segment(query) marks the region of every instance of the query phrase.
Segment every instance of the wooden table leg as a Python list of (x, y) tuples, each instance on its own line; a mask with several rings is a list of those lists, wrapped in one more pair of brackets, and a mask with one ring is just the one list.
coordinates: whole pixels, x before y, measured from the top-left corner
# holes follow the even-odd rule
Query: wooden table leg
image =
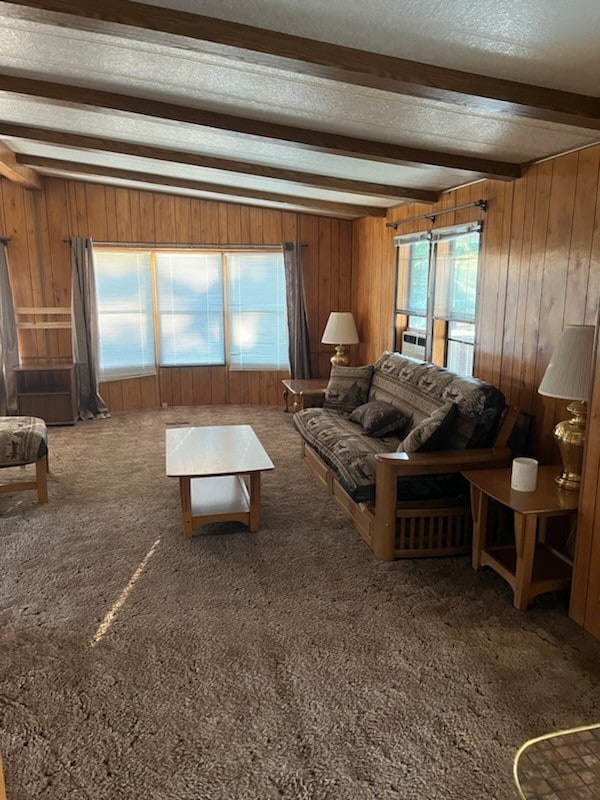
[(0, 756), (0, 800), (6, 800), (6, 793), (4, 777), (2, 760)]
[(181, 504), (183, 523), (183, 533), (186, 538), (191, 538), (193, 533), (192, 522), (191, 493), (191, 479), (188, 477), (179, 477), (179, 483)]
[(486, 544), (487, 534), (488, 513), (489, 497), (471, 483), (471, 503), (473, 519), (473, 535), (472, 558), (472, 565), (474, 570), (479, 570), (481, 567), (481, 559), (482, 551)]
[(36, 461), (36, 476), (38, 499), (38, 503), (43, 504), (48, 502), (47, 474), (48, 472), (48, 457), (46, 455)]
[(257, 532), (259, 525), (260, 498), (261, 494), (261, 472), (254, 472), (250, 474), (250, 522), (249, 526), (251, 532)]
[(515, 570), (514, 607), (520, 610), (526, 610), (529, 602), (529, 593), (531, 584), (535, 552), (538, 517), (534, 514), (525, 515), (515, 512), (514, 518), (516, 547), (516, 566)]
[(283, 393), (283, 397), (285, 404), (284, 413), (288, 413), (289, 411), (288, 403), (289, 393), (289, 389), (285, 388)]

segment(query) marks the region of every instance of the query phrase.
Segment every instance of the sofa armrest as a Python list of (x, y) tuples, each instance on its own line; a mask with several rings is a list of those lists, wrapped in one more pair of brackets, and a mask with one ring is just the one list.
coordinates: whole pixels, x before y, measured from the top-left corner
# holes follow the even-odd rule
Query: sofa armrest
[(423, 453), (393, 453), (376, 455), (375, 519), (372, 529), (371, 543), (375, 555), (382, 560), (393, 560), (395, 551), (396, 510), (397, 502), (397, 481), (399, 477), (430, 474), (455, 473), (470, 469), (481, 469), (507, 466), (512, 456), (510, 448), (472, 449)]
[(510, 463), (511, 455), (511, 449), (504, 448), (481, 448), (419, 453), (396, 453), (380, 454), (375, 456), (377, 462), (377, 476), (382, 472), (390, 472), (396, 477), (428, 474), (453, 473), (472, 469), (502, 467), (506, 466)]

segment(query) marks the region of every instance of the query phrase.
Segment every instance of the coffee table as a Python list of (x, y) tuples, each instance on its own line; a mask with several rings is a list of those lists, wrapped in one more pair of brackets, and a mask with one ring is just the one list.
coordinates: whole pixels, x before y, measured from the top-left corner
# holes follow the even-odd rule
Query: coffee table
[(179, 478), (184, 537), (191, 538), (195, 528), (210, 522), (227, 521), (236, 521), (248, 526), (251, 532), (258, 531), (261, 481), (261, 472), (274, 469), (274, 465), (250, 425), (229, 425), (196, 427), (170, 428), (166, 429), (166, 475)]

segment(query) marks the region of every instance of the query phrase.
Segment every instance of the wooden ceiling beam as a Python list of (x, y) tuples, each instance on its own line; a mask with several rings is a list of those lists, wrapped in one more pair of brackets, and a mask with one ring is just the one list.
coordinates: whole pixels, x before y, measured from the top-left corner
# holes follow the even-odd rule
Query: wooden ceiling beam
[(18, 163), (15, 153), (7, 146), (0, 141), (0, 175), (12, 182), (16, 183), (24, 188), (29, 189), (39, 190), (41, 187), (37, 173), (33, 170)]
[(600, 98), (450, 69), (277, 32), (164, 7), (123, 0), (24, 0), (6, 0), (0, 7), (3, 12), (22, 18), (108, 34), (124, 36), (192, 49), (202, 42), (212, 51), (231, 56), (231, 48), (235, 49), (236, 59), (311, 76), (413, 96), (481, 108), (493, 113), (509, 113), (514, 116), (543, 120), (600, 130)]
[(310, 211), (318, 210), (326, 212), (332, 216), (339, 215), (357, 217), (369, 216), (378, 217), (386, 217), (387, 209), (382, 207), (339, 203), (298, 196), (279, 194), (273, 192), (193, 180), (176, 177), (110, 167), (94, 164), (21, 154), (16, 155), (19, 164), (39, 167), (62, 172), (75, 173), (82, 175), (95, 175), (123, 180), (155, 184), (166, 187), (172, 187), (207, 192), (235, 197), (244, 197), (302, 207)]
[(354, 194), (369, 195), (431, 203), (439, 201), (440, 193), (436, 191), (347, 179), (247, 162), (238, 161), (191, 152), (138, 144), (133, 142), (79, 134), (20, 124), (6, 123), (0, 120), (0, 136), (15, 137), (80, 149), (97, 150), (134, 156), (256, 176), (297, 183), (317, 188)]
[(70, 84), (51, 82), (0, 73), (0, 91), (16, 93), (67, 103), (72, 103), (167, 120), (171, 120), (258, 137), (269, 141), (290, 143), (312, 151), (333, 153), (380, 162), (402, 164), (410, 163), (425, 164), (478, 173), (485, 177), (513, 179), (521, 176), (521, 165), (461, 154), (433, 151), (370, 140), (236, 116), (135, 96), (82, 87)]

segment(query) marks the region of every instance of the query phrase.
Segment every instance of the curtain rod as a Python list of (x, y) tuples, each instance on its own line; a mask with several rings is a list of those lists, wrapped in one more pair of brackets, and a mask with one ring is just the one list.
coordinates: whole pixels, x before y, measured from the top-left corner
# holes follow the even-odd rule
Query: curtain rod
[(387, 222), (385, 227), (397, 229), (399, 225), (424, 219), (427, 219), (435, 223), (436, 217), (456, 211), (471, 207), (478, 207), (487, 213), (488, 201), (480, 198), (480, 200), (446, 209), (442, 209), (435, 212), (401, 220), (394, 222)]
[[(93, 244), (100, 246), (142, 248), (155, 248), (178, 249), (182, 248), (195, 249), (218, 249), (218, 250), (249, 249), (281, 248), (284, 243), (249, 244), (237, 243), (233, 244), (201, 243), (192, 243), (148, 242), (129, 242), (107, 241), (95, 241), (94, 239)], [(72, 238), (62, 240), (64, 243), (71, 244)], [(301, 243), (301, 247), (308, 247), (308, 243)]]

